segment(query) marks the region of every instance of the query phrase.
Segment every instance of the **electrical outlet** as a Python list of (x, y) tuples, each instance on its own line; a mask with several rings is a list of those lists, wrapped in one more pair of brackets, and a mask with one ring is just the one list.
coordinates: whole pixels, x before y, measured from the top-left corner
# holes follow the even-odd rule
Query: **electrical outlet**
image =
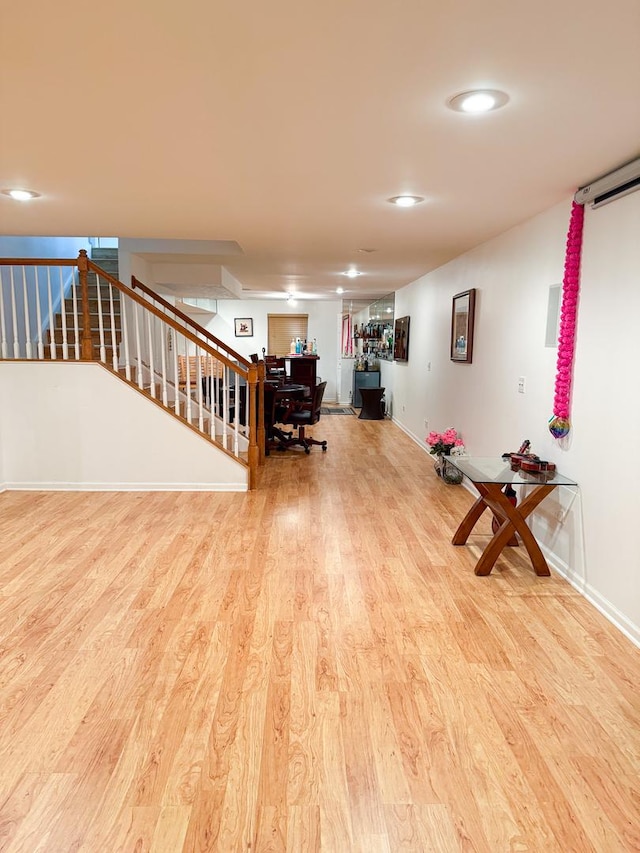
[(518, 393), (523, 394), (525, 393), (526, 380), (525, 377), (521, 376), (518, 379)]
[(431, 370), (431, 364), (430, 360), (427, 364), (427, 371), (430, 372)]
[(427, 430), (428, 430), (428, 420), (426, 417), (424, 420), (424, 429)]

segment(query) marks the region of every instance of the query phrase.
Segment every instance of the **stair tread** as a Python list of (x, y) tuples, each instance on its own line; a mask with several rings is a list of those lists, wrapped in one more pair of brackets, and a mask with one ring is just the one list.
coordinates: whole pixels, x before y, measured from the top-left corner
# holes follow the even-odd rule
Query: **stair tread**
[(114, 247), (93, 247), (91, 250), (91, 259), (94, 260), (98, 258), (116, 258), (117, 260), (119, 249)]

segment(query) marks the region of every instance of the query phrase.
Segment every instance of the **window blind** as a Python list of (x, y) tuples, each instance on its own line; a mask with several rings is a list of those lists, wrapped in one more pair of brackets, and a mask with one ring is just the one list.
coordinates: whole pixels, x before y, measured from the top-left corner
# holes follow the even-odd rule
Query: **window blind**
[(268, 354), (282, 357), (289, 354), (291, 341), (299, 337), (303, 342), (308, 336), (308, 314), (268, 314)]

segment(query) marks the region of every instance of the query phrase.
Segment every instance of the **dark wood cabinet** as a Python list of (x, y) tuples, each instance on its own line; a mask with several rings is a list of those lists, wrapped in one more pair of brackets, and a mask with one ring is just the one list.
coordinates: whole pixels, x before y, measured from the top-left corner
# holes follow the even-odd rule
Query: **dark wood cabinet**
[(289, 359), (289, 377), (291, 382), (306, 385), (312, 390), (317, 383), (317, 368), (318, 356), (291, 356)]

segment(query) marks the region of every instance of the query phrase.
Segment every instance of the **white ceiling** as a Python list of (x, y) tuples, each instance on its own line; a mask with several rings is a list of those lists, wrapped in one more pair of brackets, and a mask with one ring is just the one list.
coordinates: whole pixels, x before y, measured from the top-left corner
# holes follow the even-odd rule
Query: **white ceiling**
[[(22, 205), (0, 195), (0, 231), (6, 235), (87, 235), (238, 243), (243, 253), (197, 253), (197, 264), (222, 264), (241, 285), (242, 295), (277, 296), (292, 290), (308, 297), (328, 297), (341, 285), (355, 298), (390, 293), (466, 250), (572, 195), (576, 188), (640, 154), (640, 3), (636, 0), (539, 0), (535, 3), (413, 0), (329, 0), (313, 3), (297, 0), (245, 3), (236, 0), (112, 1), (107, 6), (70, 0), (52, 4), (6, 3), (0, 14), (0, 187), (28, 187), (43, 196)], [(450, 112), (447, 97), (476, 86), (503, 89), (511, 98), (506, 108), (483, 117)], [(425, 196), (426, 202), (413, 209), (397, 209), (385, 200), (402, 192)], [(365, 274), (353, 281), (338, 275), (353, 264)]]

